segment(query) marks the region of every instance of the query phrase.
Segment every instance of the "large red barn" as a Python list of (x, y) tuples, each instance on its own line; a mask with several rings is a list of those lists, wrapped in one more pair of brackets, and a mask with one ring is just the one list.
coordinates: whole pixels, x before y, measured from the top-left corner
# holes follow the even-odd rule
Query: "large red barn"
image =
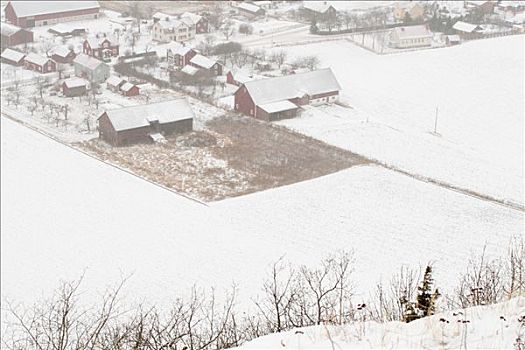
[(61, 22), (80, 20), (94, 19), (98, 18), (100, 7), (98, 1), (10, 1), (5, 8), (5, 17), (7, 21), (23, 28), (42, 26), (54, 24)]

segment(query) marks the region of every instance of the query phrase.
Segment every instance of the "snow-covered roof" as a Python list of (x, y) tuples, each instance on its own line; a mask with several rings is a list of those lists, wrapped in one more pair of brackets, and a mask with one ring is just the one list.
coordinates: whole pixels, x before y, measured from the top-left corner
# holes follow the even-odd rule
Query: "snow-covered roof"
[(24, 17), (72, 11), (100, 8), (98, 1), (91, 1), (85, 0), (83, 1), (10, 1), (10, 3), (18, 17)]
[(397, 27), (392, 30), (398, 35), (398, 37), (401, 39), (422, 38), (425, 37), (432, 37), (432, 33), (429, 30), (425, 25), (418, 25), (416, 26)]
[(258, 1), (253, 1), (253, 4), (260, 7), (261, 6), (270, 6), (272, 3), (272, 1), (266, 0), (260, 0)]
[(65, 58), (66, 57), (70, 54), (72, 50), (70, 50), (67, 46), (61, 45), (63, 46), (56, 47), (56, 48), (52, 50), (52, 55), (57, 55), (57, 56)]
[(504, 0), (502, 0), (498, 2), (498, 6), (501, 7), (507, 8), (508, 7), (514, 8), (525, 7), (525, 1), (521, 0), (514, 0), (510, 1)]
[(460, 40), (460, 39), (459, 35), (448, 35), (447, 37), (449, 41), (455, 42), (459, 42)]
[(202, 16), (190, 12), (186, 12), (181, 15), (181, 18), (184, 18), (190, 20), (193, 25), (197, 24), (202, 18)]
[(166, 140), (164, 136), (162, 134), (158, 133), (153, 133), (148, 136), (155, 142), (159, 142), (162, 143), (166, 142)]
[(112, 75), (106, 81), (106, 83), (112, 86), (117, 86), (126, 81), (124, 80), (126, 79)]
[(243, 3), (238, 4), (236, 7), (243, 10), (253, 13), (257, 13), (259, 10), (263, 10), (261, 8), (255, 5), (243, 2)]
[(453, 25), (453, 29), (457, 30), (462, 32), (471, 33), (475, 31), (483, 29), (479, 26), (479, 25), (467, 23), (468, 22), (458, 21)]
[(207, 69), (211, 69), (217, 62), (206, 57), (200, 54), (196, 54), (190, 61), (191, 63), (203, 68)]
[(0, 57), (14, 62), (20, 62), (25, 56), (25, 54), (15, 50), (9, 49), (11, 48), (6, 48), (2, 53)]
[(312, 1), (304, 1), (302, 6), (306, 9), (319, 13), (324, 13), (333, 5), (328, 4), (324, 2)]
[(131, 90), (135, 85), (129, 82), (124, 83), (120, 88), (123, 91), (127, 92)]
[(16, 26), (8, 23), (2, 22), (1, 21), (0, 28), (1, 35), (6, 36), (10, 36), (16, 33), (21, 30), (23, 29), (21, 28)]
[(185, 65), (181, 70), (181, 72), (192, 76), (196, 74), (199, 70), (199, 69), (190, 65)]
[(193, 111), (187, 99), (183, 97), (176, 99), (162, 102), (123, 108), (119, 109), (105, 111), (111, 123), (116, 131), (126, 130), (144, 127), (150, 125), (148, 118), (157, 118), (160, 124), (175, 122), (181, 120), (192, 119), (194, 115)]
[(263, 104), (257, 106), (259, 107), (268, 113), (273, 113), (290, 110), (299, 108), (298, 107), (298, 106), (291, 102), (287, 100), (281, 100), (283, 101), (279, 101)]
[(173, 41), (168, 44), (166, 44), (166, 51), (170, 50), (172, 54), (185, 55), (193, 48), (186, 46), (178, 42)]
[(25, 61), (36, 64), (42, 66), (46, 64), (50, 59), (46, 57), (39, 55), (35, 53), (30, 53), (25, 57)]
[(105, 63), (85, 54), (81, 54), (77, 55), (73, 62), (77, 64), (81, 65), (91, 70), (93, 70), (97, 68), (101, 65), (105, 65)]
[(153, 16), (159, 19), (158, 23), (162, 28), (167, 29), (174, 29), (178, 28), (182, 26), (191, 27), (195, 25), (192, 20), (187, 17), (186, 17), (179, 19), (174, 16), (173, 16), (158, 12)]
[(63, 83), (69, 88), (73, 88), (78, 87), (85, 86), (87, 85), (87, 81), (81, 78), (77, 77), (70, 77), (72, 78), (65, 79)]
[(107, 40), (109, 41), (111, 45), (116, 45), (117, 41), (114, 37), (110, 36), (101, 36), (97, 37), (95, 36), (91, 36), (93, 37), (89, 37), (86, 39), (92, 49), (100, 48), (102, 46), (103, 42)]
[(75, 30), (84, 30), (87, 29), (83, 26), (79, 24), (75, 23), (76, 24), (71, 23), (65, 24), (67, 23), (60, 23), (49, 28), (48, 31), (56, 32), (57, 33), (64, 34), (72, 32)]
[(250, 81), (244, 84), (256, 105), (260, 105), (283, 100), (290, 99), (304, 95), (305, 93), (311, 96), (317, 94), (328, 92), (339, 91), (341, 88), (330, 68), (326, 68), (310, 72), (295, 74), (279, 77)]
[(236, 70), (231, 70), (230, 72), (232, 75), (234, 80), (242, 84), (243, 84), (249, 81), (254, 80), (253, 76), (251, 76), (248, 72), (238, 69)]

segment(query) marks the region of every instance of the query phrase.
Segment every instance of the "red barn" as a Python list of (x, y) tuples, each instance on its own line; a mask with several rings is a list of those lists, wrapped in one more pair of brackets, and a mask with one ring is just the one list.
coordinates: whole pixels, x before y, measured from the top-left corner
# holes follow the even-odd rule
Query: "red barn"
[(52, 51), (52, 53), (51, 57), (55, 62), (65, 64), (71, 64), (75, 58), (77, 56), (76, 55), (73, 50), (70, 49), (65, 46), (60, 46)]
[(24, 28), (49, 25), (61, 22), (81, 20), (94, 19), (98, 18), (100, 6), (97, 1), (89, 1), (10, 1), (5, 8), (5, 16), (8, 22)]
[(48, 73), (56, 71), (56, 63), (49, 58), (38, 55), (34, 53), (29, 53), (24, 60), (24, 68), (32, 70), (42, 73)]
[(234, 109), (239, 112), (266, 121), (273, 121), (282, 119), (295, 117), (301, 105), (312, 104), (314, 105), (323, 103), (334, 102), (338, 99), (339, 92), (341, 88), (331, 70), (332, 69), (325, 69), (279, 77), (250, 81), (245, 83), (235, 92), (234, 103)]
[(62, 84), (62, 91), (64, 96), (71, 97), (80, 96), (85, 95), (87, 91), (87, 87), (88, 83), (84, 79), (76, 77), (70, 77), (72, 78), (65, 79), (63, 83)]
[(119, 46), (118, 42), (114, 38), (107, 36), (104, 37), (92, 37), (85, 40), (83, 44), (83, 53), (90, 56), (100, 59), (119, 56)]
[(110, 144), (116, 146), (123, 146), (138, 143), (148, 143), (163, 139), (163, 136), (173, 134), (187, 132), (193, 130), (193, 123), (194, 113), (189, 103), (186, 98), (179, 98), (173, 100), (106, 111), (99, 116), (98, 123), (99, 137)]
[(33, 42), (33, 32), (16, 26), (11, 24), (2, 22), (0, 25), (1, 34), (1, 38), (0, 43), (2, 49), (9, 47), (23, 44)]
[(120, 86), (120, 90), (123, 95), (126, 96), (135, 96), (139, 95), (139, 87), (129, 82), (126, 82)]

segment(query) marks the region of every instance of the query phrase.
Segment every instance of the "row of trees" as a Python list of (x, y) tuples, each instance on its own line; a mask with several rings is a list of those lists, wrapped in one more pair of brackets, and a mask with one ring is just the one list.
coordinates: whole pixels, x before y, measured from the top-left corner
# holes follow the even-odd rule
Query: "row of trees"
[(193, 286), (188, 297), (175, 300), (168, 309), (142, 304), (130, 309), (123, 303), (120, 295), (127, 278), (105, 293), (97, 307), (88, 307), (81, 301), (80, 280), (63, 284), (52, 298), (40, 301), (30, 308), (4, 301), (4, 310), (9, 321), (3, 332), (3, 347), (14, 350), (31, 348), (64, 350), (69, 349), (155, 349), (221, 349), (239, 345), (248, 340), (273, 332), (285, 331), (297, 327), (325, 324), (341, 324), (372, 319), (379, 321), (400, 320), (408, 322), (418, 318), (434, 314), (436, 310), (494, 303), (519, 295), (525, 295), (525, 246), (522, 238), (512, 242), (507, 255), (497, 259), (489, 259), (485, 251), (470, 261), (467, 270), (461, 277), (458, 288), (451, 294), (440, 298), (443, 302), (438, 306), (437, 300), (441, 295), (434, 286), (432, 266), (425, 267), (424, 272), (404, 267), (387, 284), (379, 283), (367, 302), (355, 303), (354, 286), (356, 282), (352, 277), (354, 269), (354, 255), (350, 252), (342, 252), (323, 259), (318, 266), (293, 266), (282, 258), (271, 266), (262, 285), (261, 293), (253, 299), (253, 306), (249, 312), (238, 313), (236, 302), (237, 286), (218, 299), (214, 290), (206, 291)]

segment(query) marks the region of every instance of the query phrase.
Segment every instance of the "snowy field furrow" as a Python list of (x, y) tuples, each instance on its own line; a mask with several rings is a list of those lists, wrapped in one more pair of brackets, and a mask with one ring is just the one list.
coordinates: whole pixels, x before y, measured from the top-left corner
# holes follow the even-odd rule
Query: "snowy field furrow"
[[(355, 109), (344, 111), (339, 107), (307, 110), (301, 118), (282, 121), (283, 125), (333, 144), (390, 164), (416, 174), (432, 178), (493, 197), (523, 204), (524, 142), (524, 36), (518, 36), (473, 41), (454, 47), (389, 55), (377, 55), (344, 41), (319, 43), (285, 48), (291, 60), (308, 52), (314, 52), (320, 57), (322, 67), (331, 67), (343, 88), (342, 95)], [(438, 108), (437, 129), (440, 136), (433, 135), (435, 124), (436, 108)]]
[(49, 295), (60, 279), (76, 279), (85, 270), (84, 289), (93, 293), (117, 282), (122, 275), (132, 274), (126, 293), (130, 298), (160, 303), (182, 294), (192, 285), (228, 287), (235, 281), (239, 287), (241, 300), (246, 301), (258, 291), (267, 266), (284, 254), (293, 263), (315, 264), (329, 253), (339, 249), (355, 249), (357, 261), (355, 276), (359, 293), (367, 292), (381, 277), (388, 278), (403, 264), (415, 265), (435, 261), (436, 283), (443, 288), (453, 286), (471, 251), (478, 253), (486, 242), (492, 255), (501, 253), (512, 235), (523, 235), (523, 213), (447, 190), (374, 166), (357, 167), (313, 180), (215, 203), (208, 207), (176, 195), (62, 145), (9, 120), (2, 118), (2, 187), (1, 230), (2, 296), (30, 302), (42, 294)]

